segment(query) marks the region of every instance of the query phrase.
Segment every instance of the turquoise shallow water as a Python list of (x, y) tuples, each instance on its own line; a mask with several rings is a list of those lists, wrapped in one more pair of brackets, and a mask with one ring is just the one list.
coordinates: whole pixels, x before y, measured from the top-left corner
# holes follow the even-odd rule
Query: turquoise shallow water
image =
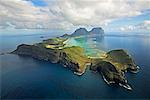
[[(91, 72), (90, 70), (87, 70), (85, 74), (80, 77), (75, 75), (69, 70), (61, 65), (57, 64), (52, 64), (48, 62), (36, 60), (32, 58), (28, 57), (23, 57), (15, 55), (11, 55), (9, 54), (0, 56), (1, 78), (1, 83), (0, 81), (1, 89), (1, 97), (6, 99), (19, 98), (19, 99), (23, 98), (30, 99), (37, 98), (41, 99), (46, 98), (44, 99), (53, 98), (110, 98), (150, 98), (150, 77), (149, 79), (150, 73), (150, 65), (149, 67), (150, 61), (150, 37), (138, 37), (134, 36), (130, 37), (114, 36), (106, 36), (104, 37), (85, 37), (83, 40), (79, 38), (80, 39), (76, 41), (86, 41), (84, 46), (91, 49), (94, 44), (96, 48), (106, 51), (110, 51), (109, 50), (122, 48), (127, 50), (132, 56), (135, 60), (135, 62), (139, 65), (141, 69), (140, 69), (139, 73), (135, 74), (128, 73), (126, 74), (129, 85), (130, 83), (134, 91), (129, 91), (123, 88), (116, 85), (110, 86), (107, 85), (99, 74)], [(22, 43), (26, 43), (31, 44), (44, 39), (38, 35), (32, 35), (34, 36), (8, 37), (1, 37), (0, 52), (5, 52), (15, 50), (16, 46)], [(92, 47), (89, 45), (91, 43)], [(44, 37), (47, 38), (49, 37)]]
[(68, 45), (66, 46), (79, 46), (85, 49), (85, 53), (87, 56), (94, 57), (99, 57), (106, 52), (103, 48), (99, 47), (98, 48), (98, 44), (101, 42), (98, 40), (102, 40), (104, 37), (98, 35), (93, 37), (94, 36), (89, 35), (88, 36), (84, 36), (72, 38), (68, 39), (67, 42), (64, 42)]

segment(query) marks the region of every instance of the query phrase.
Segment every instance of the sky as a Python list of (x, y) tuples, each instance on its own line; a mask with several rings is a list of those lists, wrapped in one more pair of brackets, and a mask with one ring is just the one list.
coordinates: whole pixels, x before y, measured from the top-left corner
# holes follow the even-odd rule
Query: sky
[(80, 27), (84, 27), (88, 29), (88, 30), (94, 27), (101, 27), (107, 32), (142, 32), (148, 34), (150, 34), (150, 0), (0, 0), (0, 32), (4, 31), (17, 30), (21, 29), (26, 30), (52, 30), (50, 31), (60, 30), (64, 32), (66, 32), (74, 30)]

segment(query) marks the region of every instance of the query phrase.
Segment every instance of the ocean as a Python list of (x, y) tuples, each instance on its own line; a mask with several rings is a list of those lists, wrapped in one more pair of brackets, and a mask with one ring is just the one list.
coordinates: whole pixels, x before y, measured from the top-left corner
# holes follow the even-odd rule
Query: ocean
[[(24, 57), (16, 55), (10, 54), (0, 55), (0, 68), (1, 66), (0, 72), (1, 80), (0, 84), (1, 88), (1, 98), (6, 99), (24, 99), (22, 98), (29, 99), (68, 99), (73, 98), (88, 99), (111, 98), (130, 98), (150, 99), (150, 36), (125, 36), (111, 35), (107, 35), (103, 37), (96, 36), (90, 37), (83, 37), (84, 40), (86, 40), (86, 48), (93, 49), (99, 49), (107, 52), (107, 51), (115, 49), (123, 49), (127, 50), (130, 55), (132, 56), (136, 63), (140, 68), (139, 72), (137, 74), (125, 73), (129, 83), (133, 89), (132, 91), (127, 90), (117, 85), (112, 85), (110, 86), (105, 83), (102, 78), (98, 73), (94, 73), (88, 69), (86, 71), (82, 76), (78, 76), (68, 69), (59, 64), (53, 64), (49, 62), (36, 60), (30, 57)], [(24, 43), (28, 44), (32, 44), (54, 36), (46, 34), (47, 35), (34, 35), (12, 36), (0, 36), (0, 53), (4, 52), (8, 52), (12, 51), (16, 49), (17, 45)], [(41, 36), (45, 36), (42, 39)], [(81, 40), (83, 39), (78, 39)]]

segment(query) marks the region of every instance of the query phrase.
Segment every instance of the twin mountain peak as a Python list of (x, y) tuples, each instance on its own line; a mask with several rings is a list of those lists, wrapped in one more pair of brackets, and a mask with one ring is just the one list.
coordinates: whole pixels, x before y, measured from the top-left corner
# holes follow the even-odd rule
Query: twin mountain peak
[(88, 32), (86, 28), (79, 28), (74, 31), (71, 35), (65, 34), (61, 37), (75, 36), (89, 35), (93, 34), (97, 34), (104, 35), (104, 30), (100, 27), (96, 27), (94, 28), (93, 28), (89, 31)]

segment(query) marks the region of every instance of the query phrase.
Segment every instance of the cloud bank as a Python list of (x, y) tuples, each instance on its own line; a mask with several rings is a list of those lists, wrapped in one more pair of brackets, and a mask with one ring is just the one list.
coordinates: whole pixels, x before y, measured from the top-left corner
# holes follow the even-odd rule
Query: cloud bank
[(147, 20), (141, 23), (136, 25), (132, 25), (121, 27), (120, 28), (121, 31), (126, 31), (124, 32), (133, 31), (143, 31), (150, 32), (150, 20)]
[(143, 10), (149, 9), (149, 4), (150, 4), (149, 0), (58, 0), (53, 6), (49, 8), (53, 13), (54, 14), (65, 20), (66, 20), (74, 25), (106, 25), (113, 20), (126, 17), (131, 17), (141, 15)]
[(37, 6), (36, 6), (29, 0), (0, 0), (0, 28), (3, 29), (11, 27), (19, 29), (69, 29), (80, 26), (105, 26), (115, 20), (122, 19), (120, 18), (132, 17), (140, 15), (142, 15), (144, 10), (149, 10), (150, 8), (149, 3), (150, 5), (150, 0), (55, 0), (44, 0), (47, 4), (48, 5), (43, 7)]

